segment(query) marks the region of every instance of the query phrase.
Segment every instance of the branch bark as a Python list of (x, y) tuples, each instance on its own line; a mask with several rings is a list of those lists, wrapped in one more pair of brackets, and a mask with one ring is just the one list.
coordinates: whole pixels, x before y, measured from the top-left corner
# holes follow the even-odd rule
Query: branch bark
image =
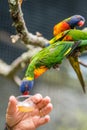
[[(40, 35), (34, 35), (28, 31), (28, 30), (25, 23), (23, 16), (22, 10), (21, 8), (22, 0), (8, 0), (9, 6), (9, 8), (10, 14), (13, 20), (13, 26), (16, 28), (17, 34), (13, 36), (13, 35), (11, 36), (12, 40), (12, 42), (15, 42), (20, 39), (25, 45), (29, 49), (28, 51), (24, 53), (16, 59), (9, 65), (2, 60), (0, 60), (0, 75), (1, 75), (8, 78), (12, 79), (17, 85), (19, 85), (21, 81), (19, 77), (17, 76), (17, 72), (25, 67), (30, 60), (30, 58), (40, 50), (41, 50), (41, 48), (45, 47), (46, 43), (48, 43), (48, 40), (43, 37)], [(36, 48), (33, 46), (37, 46)]]
[(19, 0), (8, 0), (10, 11), (9, 9), (12, 18), (13, 20), (13, 26), (15, 26), (17, 33), (19, 37), (24, 43), (24, 44), (28, 45), (26, 44), (30, 44), (36, 46), (45, 47), (46, 45), (47, 42), (48, 44), (48, 40), (41, 36), (33, 35), (33, 34), (29, 32), (27, 28), (24, 20), (23, 15), (21, 8), (21, 5)]

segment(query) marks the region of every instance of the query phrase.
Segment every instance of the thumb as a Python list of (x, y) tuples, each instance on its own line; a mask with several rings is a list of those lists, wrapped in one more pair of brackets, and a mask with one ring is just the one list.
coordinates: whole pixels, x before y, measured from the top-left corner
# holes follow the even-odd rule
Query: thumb
[(15, 97), (14, 96), (10, 96), (8, 105), (7, 112), (10, 116), (11, 115), (16, 112), (16, 107), (17, 101)]

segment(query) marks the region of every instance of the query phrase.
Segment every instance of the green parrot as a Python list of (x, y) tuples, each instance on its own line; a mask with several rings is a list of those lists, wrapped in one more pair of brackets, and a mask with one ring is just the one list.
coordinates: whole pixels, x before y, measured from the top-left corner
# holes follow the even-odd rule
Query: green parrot
[[(79, 42), (65, 41), (59, 41), (43, 49), (34, 56), (32, 58), (27, 70), (24, 78), (22, 82), (20, 88), (20, 92), (21, 90), (22, 94), (28, 94), (30, 90), (31, 90), (34, 84), (34, 79), (37, 78), (52, 67), (56, 65), (57, 64), (59, 64), (60, 65), (65, 57), (70, 57), (72, 54), (72, 57), (76, 56), (73, 54), (77, 52), (75, 51), (78, 50), (82, 53), (82, 51), (84, 51), (86, 49), (87, 45), (87, 40), (83, 40)], [(83, 87), (83, 91), (85, 92), (85, 86), (81, 86)], [(84, 49), (81, 49), (82, 48)]]
[[(76, 26), (80, 27), (84, 25), (85, 21), (84, 17), (80, 15), (75, 15), (73, 16), (72, 16), (60, 22), (54, 26), (53, 30), (53, 34), (55, 37), (48, 41), (50, 42), (46, 44), (46, 46), (50, 46), (49, 45), (54, 43), (59, 40), (60, 41), (76, 41), (81, 39), (85, 39), (87, 36), (85, 33), (86, 37), (84, 35), (83, 37), (84, 33), (83, 35), (82, 32), (76, 31), (70, 30), (72, 29), (76, 30), (74, 29)], [(85, 86), (83, 78), (81, 73), (79, 64), (78, 59), (78, 57), (72, 57), (72, 56), (68, 58), (71, 65), (75, 71), (79, 79), (82, 86)], [(57, 68), (58, 64), (57, 64), (53, 67), (56, 68)], [(79, 32), (80, 36), (78, 34)], [(82, 36), (80, 35), (82, 34)]]

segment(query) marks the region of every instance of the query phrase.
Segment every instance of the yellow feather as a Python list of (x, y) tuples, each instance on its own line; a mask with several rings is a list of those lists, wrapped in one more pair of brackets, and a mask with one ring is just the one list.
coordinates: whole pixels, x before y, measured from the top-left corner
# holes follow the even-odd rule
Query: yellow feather
[(64, 55), (65, 56), (70, 52), (72, 48), (69, 48)]

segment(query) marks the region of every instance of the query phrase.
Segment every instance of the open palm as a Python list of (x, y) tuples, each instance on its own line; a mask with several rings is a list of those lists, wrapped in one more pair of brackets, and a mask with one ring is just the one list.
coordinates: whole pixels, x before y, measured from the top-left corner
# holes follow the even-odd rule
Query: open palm
[(10, 97), (7, 110), (6, 117), (6, 121), (9, 126), (13, 128), (13, 130), (34, 130), (38, 127), (46, 123), (50, 120), (50, 116), (48, 114), (51, 112), (52, 108), (52, 104), (50, 102), (50, 98), (48, 96), (44, 98), (39, 94), (35, 94), (37, 95), (32, 96), (31, 100), (35, 103), (35, 107), (34, 111), (30, 112), (20, 112), (17, 107), (17, 105), (16, 107), (17, 102), (16, 98), (13, 96)]

